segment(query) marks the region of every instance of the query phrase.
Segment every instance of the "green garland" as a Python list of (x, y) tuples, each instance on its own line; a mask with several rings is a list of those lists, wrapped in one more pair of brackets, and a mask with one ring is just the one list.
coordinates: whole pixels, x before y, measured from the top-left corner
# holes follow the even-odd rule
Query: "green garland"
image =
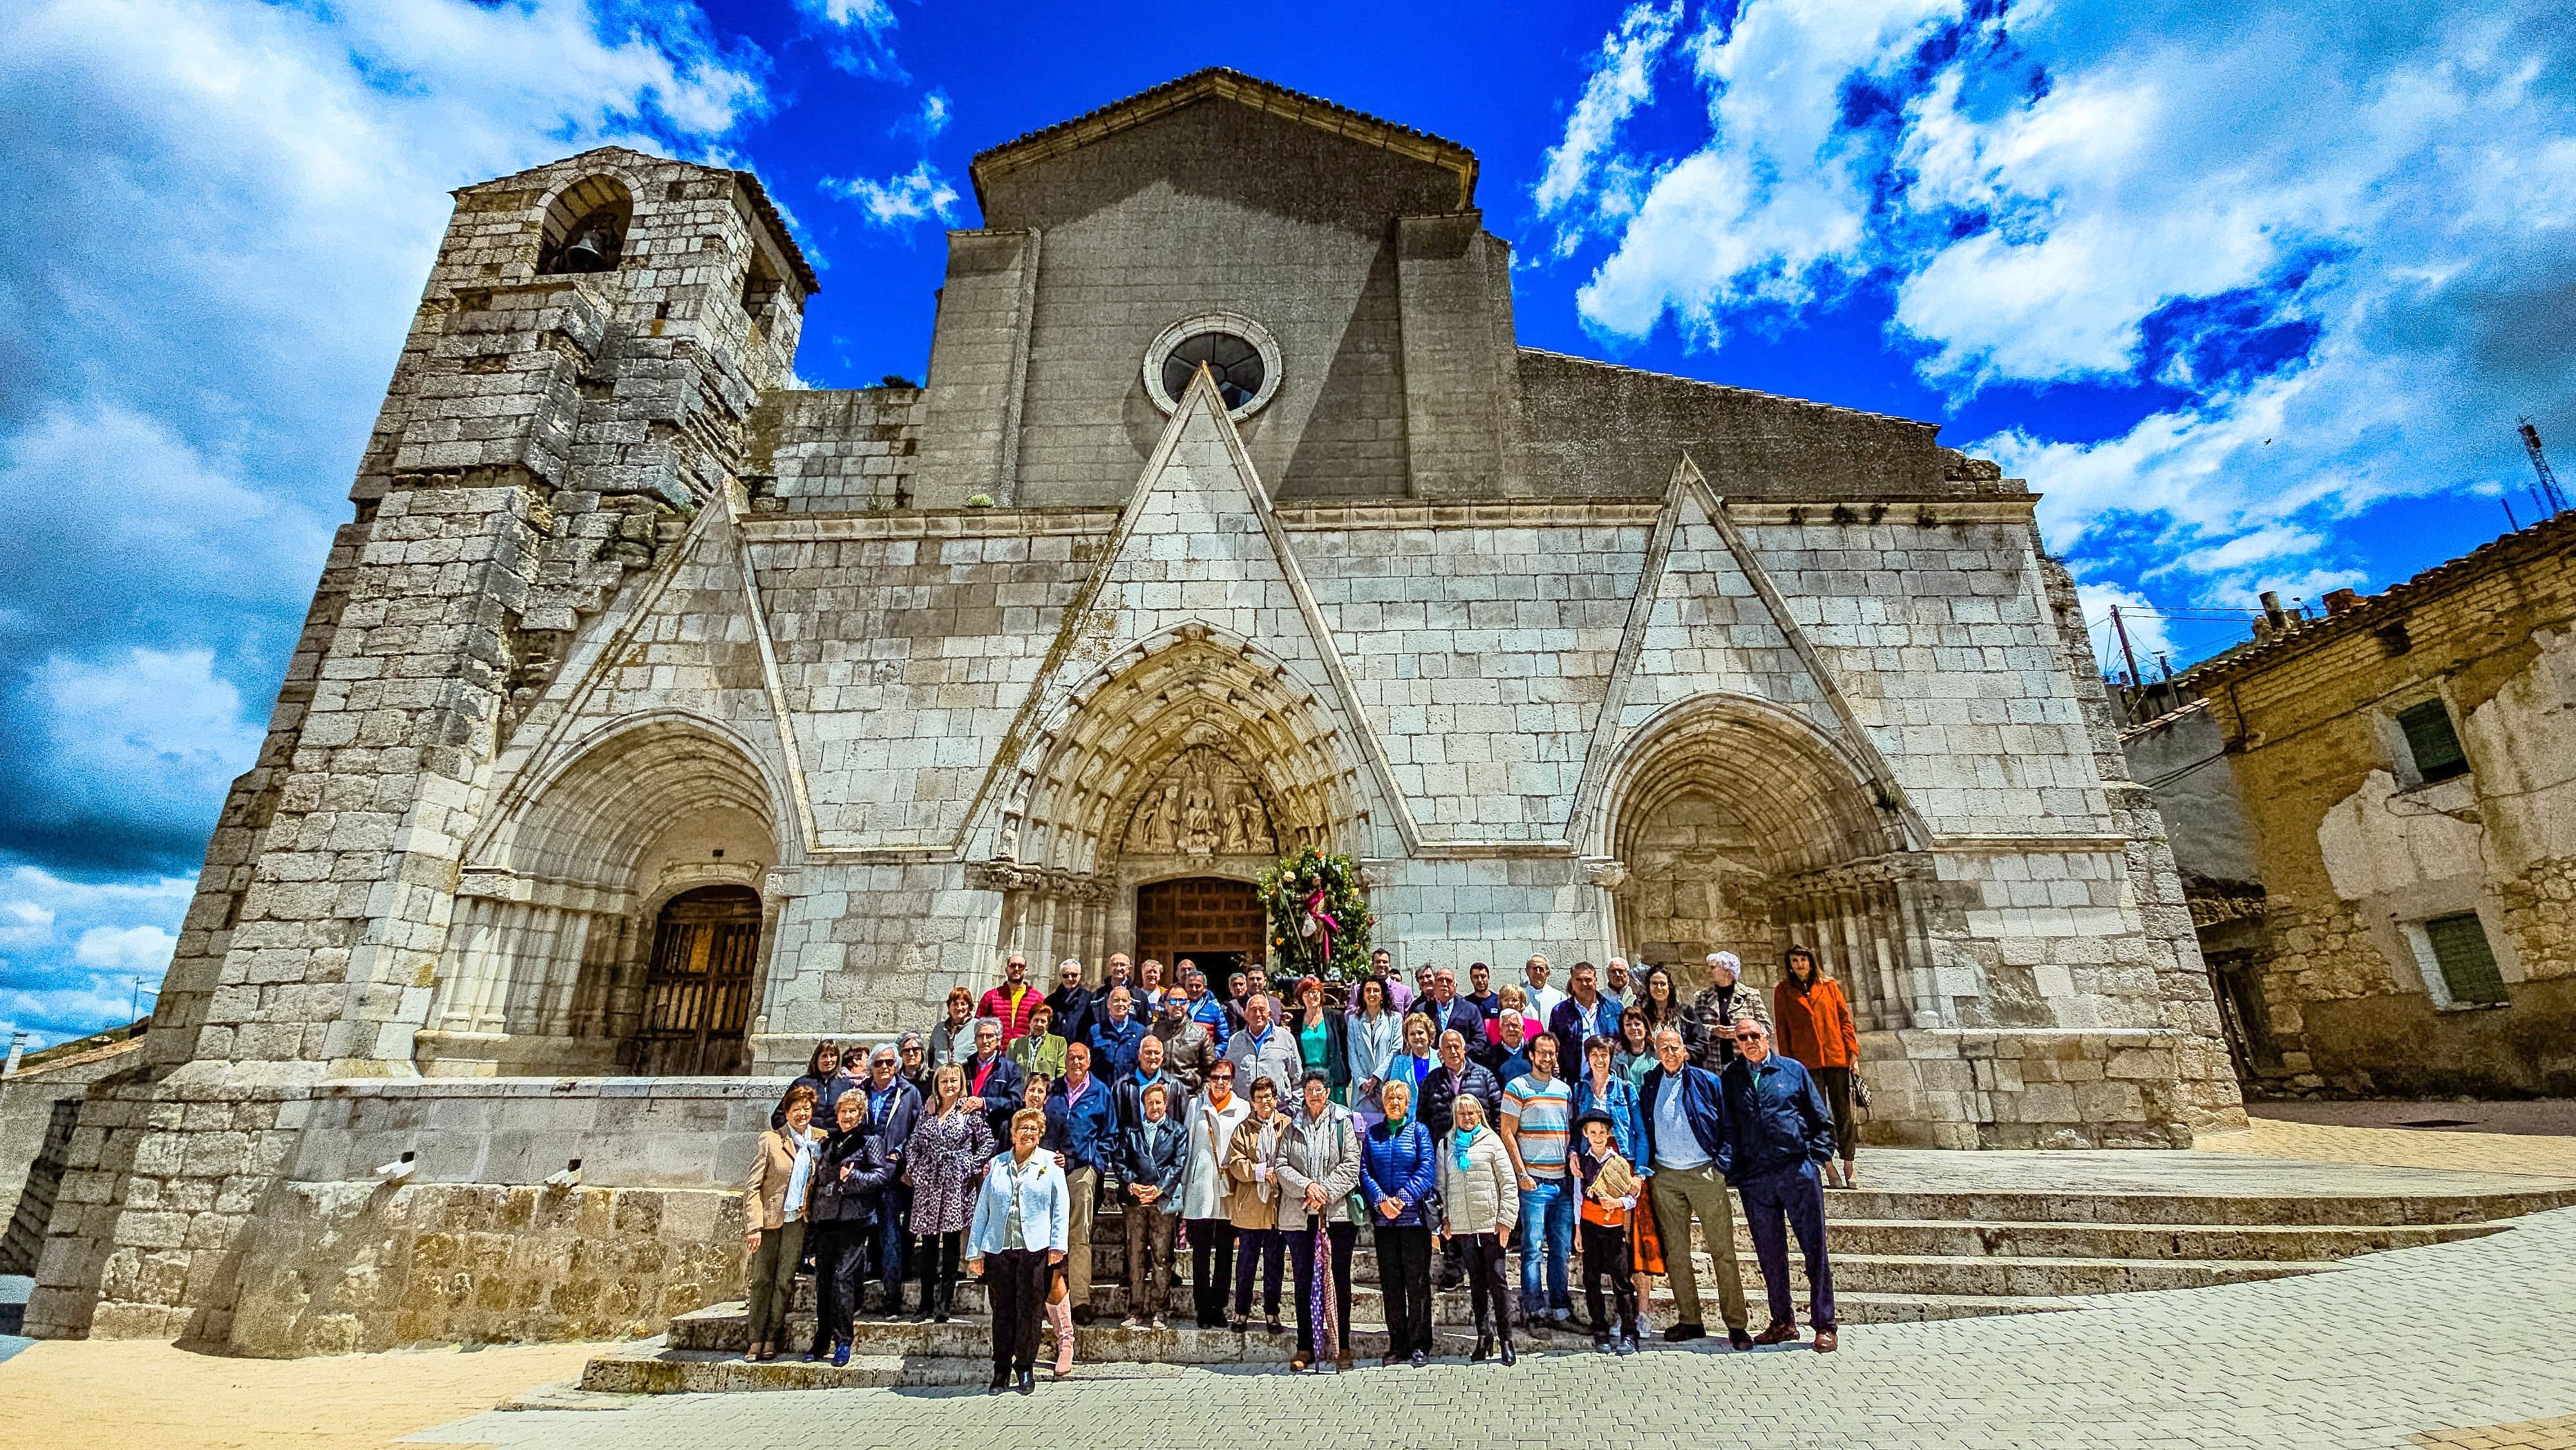
[[(1258, 888), (1268, 921), (1271, 972), (1274, 979), (1293, 979), (1311, 973), (1332, 981), (1350, 981), (1366, 973), (1370, 956), (1370, 932), (1375, 922), (1360, 884), (1358, 865), (1347, 855), (1327, 855), (1309, 848), (1285, 857), (1260, 877)], [(1340, 924), (1332, 939), (1331, 961), (1319, 961), (1316, 939), (1300, 933), (1305, 903), (1320, 883), (1327, 893), (1325, 910)]]

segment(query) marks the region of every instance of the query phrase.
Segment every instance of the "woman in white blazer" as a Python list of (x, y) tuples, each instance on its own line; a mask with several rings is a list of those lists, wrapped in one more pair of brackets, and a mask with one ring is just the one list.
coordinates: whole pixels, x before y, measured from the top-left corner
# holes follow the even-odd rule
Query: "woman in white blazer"
[(1066, 1257), (1071, 1200), (1057, 1156), (1037, 1151), (1046, 1126), (1043, 1111), (1024, 1108), (1011, 1119), (1011, 1147), (991, 1161), (979, 1192), (967, 1247), (967, 1271), (986, 1280), (992, 1324), (993, 1375), (988, 1393), (998, 1394), (1013, 1386), (1022, 1394), (1033, 1393), (1035, 1360), (1051, 1267)]

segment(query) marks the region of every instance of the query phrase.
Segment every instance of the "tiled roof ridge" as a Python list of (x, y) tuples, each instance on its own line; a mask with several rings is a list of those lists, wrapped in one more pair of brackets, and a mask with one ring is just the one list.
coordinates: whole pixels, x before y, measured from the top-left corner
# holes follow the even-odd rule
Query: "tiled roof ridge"
[(2547, 555), (2576, 543), (2576, 509), (2502, 535), (2462, 555), (2433, 566), (2378, 593), (2361, 597), (2352, 607), (2276, 634), (2272, 639), (2237, 648), (2199, 664), (2177, 676), (2175, 681), (2204, 690), (2228, 675), (2380, 625), (2429, 596), (2442, 593), (2499, 568)]

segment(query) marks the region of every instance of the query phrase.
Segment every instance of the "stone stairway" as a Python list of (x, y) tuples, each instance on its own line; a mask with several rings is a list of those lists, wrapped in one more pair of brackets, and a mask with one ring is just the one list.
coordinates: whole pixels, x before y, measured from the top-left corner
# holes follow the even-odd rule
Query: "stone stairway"
[[(2064, 1310), (2075, 1296), (2221, 1285), (2333, 1270), (2343, 1258), (2500, 1232), (2503, 1219), (2576, 1200), (2565, 1191), (2524, 1193), (2279, 1195), (2087, 1190), (1831, 1192), (1827, 1199), (1839, 1318), (1846, 1326)], [(587, 1364), (580, 1385), (596, 1391), (655, 1393), (873, 1385), (980, 1384), (988, 1371), (990, 1334), (982, 1285), (961, 1283), (953, 1320), (944, 1324), (862, 1317), (848, 1368), (800, 1361), (813, 1326), (812, 1285), (801, 1280), (786, 1341), (797, 1353), (763, 1365), (746, 1363), (748, 1310), (736, 1301), (676, 1317), (667, 1336), (601, 1354)], [(1095, 1223), (1094, 1325), (1077, 1330), (1076, 1362), (1091, 1365), (1285, 1365), (1293, 1350), (1293, 1277), (1283, 1273), (1282, 1310), (1292, 1332), (1202, 1330), (1190, 1325), (1188, 1285), (1175, 1289), (1163, 1331), (1118, 1328), (1127, 1305), (1120, 1220), (1105, 1212)], [(1384, 1311), (1366, 1231), (1353, 1260), (1354, 1355), (1372, 1362), (1385, 1348)], [(1464, 1288), (1434, 1294), (1443, 1351), (1463, 1355), (1473, 1343), (1472, 1300)], [(1749, 1240), (1739, 1229), (1737, 1251), (1757, 1330), (1764, 1321), (1763, 1285)], [(1588, 1350), (1589, 1335), (1540, 1332), (1522, 1335), (1524, 1351)], [(1708, 1321), (1717, 1328), (1712, 1271), (1704, 1254), (1695, 1256)], [(1660, 1282), (1647, 1307), (1650, 1326), (1672, 1322), (1670, 1290)], [(1793, 1253), (1791, 1290), (1804, 1317), (1808, 1295)], [(1577, 1252), (1573, 1285), (1579, 1319), (1583, 1303)], [(1506, 1283), (1517, 1290), (1517, 1255), (1506, 1263)]]

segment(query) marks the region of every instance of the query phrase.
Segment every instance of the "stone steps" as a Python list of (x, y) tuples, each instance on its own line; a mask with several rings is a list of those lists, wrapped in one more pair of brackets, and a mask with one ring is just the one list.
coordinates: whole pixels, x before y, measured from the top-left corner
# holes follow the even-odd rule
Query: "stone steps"
[[(1926, 1191), (1861, 1189), (1827, 1195), (1840, 1320), (1852, 1325), (2064, 1310), (2078, 1296), (2213, 1286), (2328, 1271), (2342, 1258), (2502, 1232), (2501, 1218), (2561, 1205), (2561, 1193), (2444, 1196), (2171, 1194), (2122, 1190)], [(674, 1317), (665, 1341), (617, 1350), (593, 1360), (583, 1387), (629, 1393), (877, 1384), (983, 1384), (991, 1334), (982, 1285), (965, 1280), (946, 1325), (864, 1318), (857, 1323), (857, 1356), (844, 1371), (789, 1358), (753, 1366), (738, 1358), (748, 1346), (748, 1311), (738, 1302)], [(1114, 1209), (1094, 1221), (1094, 1325), (1078, 1330), (1077, 1361), (1099, 1373), (1154, 1372), (1174, 1366), (1285, 1364), (1295, 1336), (1199, 1329), (1189, 1324), (1190, 1288), (1172, 1290), (1162, 1332), (1118, 1328), (1127, 1307), (1121, 1222)], [(1384, 1348), (1384, 1317), (1374, 1251), (1364, 1234), (1354, 1257), (1354, 1352), (1371, 1360)], [(1434, 1317), (1446, 1348), (1463, 1355), (1472, 1340), (1472, 1298), (1465, 1289), (1435, 1292)], [(813, 1333), (813, 1290), (805, 1280), (791, 1309), (787, 1342), (801, 1350)], [(1763, 1284), (1748, 1236), (1739, 1231), (1737, 1253), (1756, 1321), (1763, 1319)], [(1589, 1351), (1589, 1335), (1525, 1335), (1524, 1348)], [(1647, 1301), (1649, 1325), (1670, 1324), (1673, 1303), (1665, 1280)], [(1708, 1260), (1695, 1254), (1704, 1301), (1715, 1292)], [(1802, 1316), (1809, 1306), (1793, 1251), (1792, 1290)], [(1506, 1264), (1506, 1289), (1517, 1293), (1518, 1255)], [(1293, 1325), (1293, 1290), (1283, 1274), (1283, 1309)], [(1578, 1253), (1573, 1291), (1582, 1304)]]

